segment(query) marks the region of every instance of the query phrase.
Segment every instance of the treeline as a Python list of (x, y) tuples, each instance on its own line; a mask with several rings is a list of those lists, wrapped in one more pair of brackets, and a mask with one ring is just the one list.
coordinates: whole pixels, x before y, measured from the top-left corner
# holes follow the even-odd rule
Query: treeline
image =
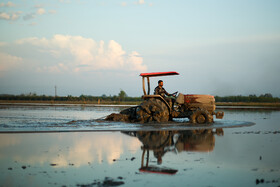
[(38, 95), (35, 93), (16, 95), (4, 94), (0, 95), (0, 100), (7, 100), (26, 101), (74, 101), (74, 102), (78, 101), (103, 102), (121, 102), (125, 101), (134, 102), (141, 101), (141, 97), (130, 97), (123, 91), (122, 91), (117, 95), (111, 96), (107, 96), (104, 94), (101, 96), (82, 95), (78, 96), (74, 96), (70, 95), (66, 96), (52, 96), (42, 95)]
[[(0, 100), (7, 100), (28, 101), (69, 101), (76, 102), (81, 101), (88, 102), (86, 101), (93, 102), (138, 102), (142, 100), (141, 97), (129, 97), (122, 89), (118, 95), (111, 96), (107, 96), (104, 94), (101, 96), (82, 95), (78, 96), (74, 96), (70, 95), (66, 96), (54, 96), (38, 95), (35, 93), (16, 95), (4, 94), (0, 95)], [(280, 98), (276, 97), (273, 97), (271, 94), (267, 93), (268, 94), (263, 94), (259, 96), (254, 95), (244, 96), (240, 95), (236, 96), (215, 96), (216, 103), (217, 102), (245, 102), (266, 103), (280, 103)]]
[(276, 97), (273, 97), (272, 94), (268, 93), (264, 94), (262, 94), (259, 96), (254, 95), (244, 96), (240, 95), (236, 96), (225, 96), (221, 97), (219, 96), (215, 96), (215, 101), (218, 102), (247, 102), (264, 103), (278, 103), (280, 102), (280, 98)]

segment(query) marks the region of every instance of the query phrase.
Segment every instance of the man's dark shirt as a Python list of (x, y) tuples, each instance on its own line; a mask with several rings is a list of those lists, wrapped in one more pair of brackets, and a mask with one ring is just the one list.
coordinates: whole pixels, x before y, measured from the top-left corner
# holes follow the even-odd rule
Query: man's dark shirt
[(165, 95), (170, 96), (170, 95), (162, 86), (161, 88), (158, 86), (157, 86), (154, 91), (154, 95), (162, 95), (160, 96), (165, 97)]

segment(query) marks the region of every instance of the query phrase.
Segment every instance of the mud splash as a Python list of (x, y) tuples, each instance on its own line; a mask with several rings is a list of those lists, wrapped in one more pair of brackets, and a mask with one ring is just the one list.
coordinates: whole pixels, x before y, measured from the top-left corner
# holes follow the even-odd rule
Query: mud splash
[(22, 128), (19, 127), (15, 128), (4, 128), (0, 129), (0, 133), (22, 133), (45, 132), (79, 132), (102, 131), (154, 131), (175, 130), (187, 130), (208, 129), (229, 128), (251, 126), (256, 124), (252, 122), (240, 121), (221, 120), (214, 123), (204, 124), (195, 124), (189, 123), (187, 119), (176, 119), (176, 120), (163, 123), (157, 123), (153, 122), (144, 124), (140, 123), (115, 122), (97, 119), (98, 120), (83, 120), (71, 121), (67, 123), (55, 124), (49, 124), (46, 126), (42, 126), (39, 128), (30, 128), (26, 127)]

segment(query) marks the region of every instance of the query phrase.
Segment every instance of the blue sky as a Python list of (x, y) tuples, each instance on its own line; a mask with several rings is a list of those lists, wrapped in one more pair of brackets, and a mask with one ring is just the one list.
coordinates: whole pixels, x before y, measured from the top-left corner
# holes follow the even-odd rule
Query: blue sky
[[(215, 0), (208, 1), (204, 0), (167, 1), (151, 0), (115, 0), (51, 0), (41, 1), (12, 0), (8, 1), (0, 1), (0, 26), (1, 30), (0, 41), (0, 94), (17, 94), (33, 92), (40, 94), (53, 95), (55, 84), (58, 89), (58, 95), (117, 95), (122, 88), (129, 96), (140, 96), (142, 93), (140, 72), (178, 71), (181, 76), (163, 77), (165, 87), (169, 92), (178, 91), (186, 94), (241, 95), (271, 93), (275, 96), (280, 96), (280, 1), (276, 0), (221, 1)], [(158, 79), (154, 78), (152, 84), (154, 88)]]

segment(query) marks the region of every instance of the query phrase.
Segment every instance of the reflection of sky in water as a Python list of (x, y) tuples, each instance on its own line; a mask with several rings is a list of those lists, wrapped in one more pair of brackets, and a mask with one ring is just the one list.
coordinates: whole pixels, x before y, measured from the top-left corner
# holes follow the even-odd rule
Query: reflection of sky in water
[[(120, 137), (119, 135), (112, 133), (97, 133), (93, 134), (87, 133), (78, 134), (80, 133), (62, 134), (55, 133), (53, 134), (1, 134), (0, 139), (0, 148), (3, 150), (12, 148), (15, 154), (13, 154), (12, 159), (25, 164), (45, 164), (54, 163), (58, 165), (55, 167), (67, 167), (71, 161), (76, 168), (89, 163), (87, 162), (96, 163), (106, 162), (109, 164), (113, 164), (113, 159), (118, 159), (123, 152), (128, 150), (134, 154), (140, 145), (138, 140), (126, 136)], [(12, 152), (1, 151), (1, 157), (6, 156)]]
[[(162, 158), (162, 164), (158, 166), (154, 151), (150, 149), (149, 164), (154, 166), (172, 168), (179, 171), (174, 175), (168, 175), (147, 173), (140, 172), (142, 153), (141, 147), (145, 144), (144, 140), (118, 132), (49, 133), (0, 134), (0, 183), (4, 186), (64, 186), (75, 186), (79, 184), (90, 184), (97, 180), (102, 182), (106, 176), (123, 181), (126, 186), (200, 186), (256, 186), (256, 179), (265, 179), (264, 186), (278, 186), (280, 182), (280, 163), (279, 154), (280, 134), (275, 132), (279, 131), (280, 112), (275, 111), (267, 112), (225, 111), (225, 120), (251, 121), (257, 123), (253, 127), (225, 128), (223, 136), (211, 135), (189, 138), (185, 138), (183, 143), (168, 147)], [(79, 119), (87, 119), (80, 116), (86, 115), (95, 119), (99, 112), (89, 110), (88, 114), (72, 113)], [(207, 147), (208, 143), (202, 140), (207, 137), (213, 140), (213, 147)], [(68, 108), (64, 114), (71, 113)], [(107, 112), (101, 110), (100, 115)], [(181, 136), (183, 134), (175, 132)], [(26, 165), (26, 169), (21, 168)]]
[[(100, 169), (103, 176), (103, 171), (105, 168), (109, 174), (110, 172), (111, 165), (116, 165), (117, 160), (131, 159), (131, 155), (134, 155), (138, 150), (141, 144), (137, 139), (127, 136), (122, 136), (118, 133), (68, 133), (36, 134), (0, 134), (0, 152), (1, 174), (0, 181), (6, 181), (9, 177), (21, 179), (26, 182), (27, 185), (34, 185), (34, 183), (29, 181), (25, 181), (27, 176), (31, 175), (37, 182), (41, 180), (48, 181), (44, 178), (46, 174), (50, 175), (54, 181), (61, 180), (58, 178), (62, 175), (78, 175), (79, 177), (78, 181), (84, 177), (80, 175), (88, 170), (92, 174), (90, 175), (98, 176)], [(70, 180), (70, 184), (75, 184), (75, 180)], [(19, 180), (15, 180), (13, 184), (18, 184)], [(26, 169), (22, 169), (22, 166), (26, 166)], [(12, 167), (12, 170), (7, 169)], [(86, 181), (92, 178), (88, 178)]]

